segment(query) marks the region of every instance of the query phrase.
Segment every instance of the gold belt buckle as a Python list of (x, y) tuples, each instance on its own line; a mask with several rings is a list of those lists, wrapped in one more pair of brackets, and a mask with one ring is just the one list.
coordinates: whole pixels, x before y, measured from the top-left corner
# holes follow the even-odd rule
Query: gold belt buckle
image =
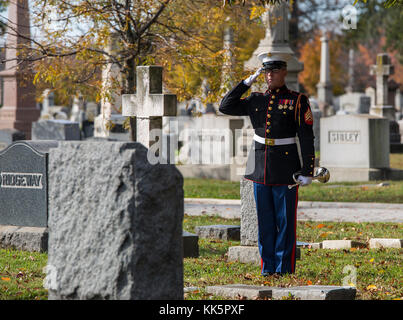
[(265, 140), (265, 144), (270, 146), (274, 146), (275, 144), (275, 139), (271, 139), (267, 138)]

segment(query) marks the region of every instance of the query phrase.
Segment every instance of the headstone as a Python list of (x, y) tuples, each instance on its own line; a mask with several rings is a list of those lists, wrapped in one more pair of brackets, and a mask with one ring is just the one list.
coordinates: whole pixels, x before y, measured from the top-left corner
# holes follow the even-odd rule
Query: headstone
[(98, 142), (63, 142), (49, 156), (49, 222), (49, 234), (48, 269), (54, 271), (49, 276), (54, 280), (48, 285), (49, 299), (116, 299), (120, 300), (171, 299), (183, 299), (183, 260), (182, 225), (184, 205), (183, 190), (183, 178), (174, 166), (161, 164), (151, 165), (147, 159), (147, 149), (138, 143), (102, 141)]
[(206, 292), (214, 295), (232, 298), (238, 298), (243, 297), (249, 299), (258, 299), (271, 298), (277, 300), (286, 299), (290, 297), (290, 294), (294, 299), (307, 300), (354, 300), (356, 295), (356, 288), (348, 286), (337, 286), (315, 285), (291, 287), (283, 288), (285, 287), (274, 287), (239, 284), (229, 284), (231, 285), (209, 286), (206, 287)]
[(403, 239), (399, 239), (381, 238), (371, 238), (369, 241), (369, 247), (370, 249), (383, 248), (402, 248), (403, 246)]
[(0, 150), (4, 149), (5, 148), (9, 145), (15, 141), (20, 140), (25, 140), (25, 138), (26, 138), (24, 133), (14, 129), (2, 129), (4, 130), (0, 130)]
[(350, 92), (339, 96), (339, 102), (340, 108), (337, 114), (369, 114), (370, 109), (371, 105), (371, 98), (364, 93), (356, 92)]
[(16, 141), (0, 153), (0, 225), (24, 226), (29, 227), (47, 227), (48, 207), (48, 197), (47, 192), (48, 186), (47, 163), (48, 154), (50, 149), (57, 147), (57, 142), (53, 141), (45, 142), (40, 141), (36, 142), (30, 141)]
[(201, 238), (208, 238), (226, 240), (230, 240), (239, 241), (240, 239), (240, 226), (232, 225), (209, 225), (205, 226), (196, 226), (195, 231), (197, 235)]
[(370, 98), (370, 110), (371, 110), (375, 107), (376, 95), (376, 91), (375, 89), (371, 87), (367, 87), (365, 90), (365, 94)]
[(358, 241), (348, 240), (324, 240), (322, 243), (322, 249), (342, 249), (361, 248), (365, 248), (367, 244)]
[(183, 257), (186, 258), (195, 258), (199, 257), (198, 235), (194, 234), (188, 232), (183, 230), (182, 238), (183, 240)]
[[(298, 61), (293, 50), (291, 49), (289, 41), (289, 22), (288, 18), (289, 10), (287, 2), (282, 2), (276, 6), (272, 5), (267, 5), (267, 11), (263, 14), (261, 18), (266, 30), (265, 38), (260, 41), (257, 49), (253, 52), (252, 56), (245, 64), (245, 68), (254, 71), (261, 67), (261, 63), (257, 57), (260, 53), (265, 53), (274, 51), (278, 52), (287, 53), (292, 56), (288, 62), (287, 60), (287, 70), (286, 83), (289, 88), (293, 90), (299, 91), (298, 75), (303, 69), (303, 63)], [(254, 84), (251, 89), (259, 91)]]
[(389, 120), (371, 115), (362, 115), (338, 115), (321, 119), (321, 150), (320, 165), (328, 168), (331, 173), (330, 181), (364, 181), (377, 179), (380, 180), (385, 178), (385, 172), (389, 167)]
[(19, 55), (22, 54), (22, 50), (27, 50), (30, 46), (30, 38), (29, 13), (28, 0), (21, 0), (9, 2), (8, 9), (6, 51), (6, 55), (5, 70), (0, 72), (0, 78), (2, 78), (3, 84), (2, 92), (3, 98), (3, 105), (0, 109), (0, 129), (15, 129), (25, 133), (27, 139), (31, 139), (31, 124), (39, 118), (40, 112), (36, 105), (35, 96), (35, 88), (31, 80), (25, 80), (31, 77), (32, 75), (26, 64), (19, 59)]
[(81, 140), (81, 134), (79, 124), (78, 122), (74, 122), (67, 120), (39, 120), (41, 121), (34, 122), (32, 126), (32, 140)]
[(154, 150), (162, 151), (159, 155), (163, 155), (162, 144), (162, 139), (157, 139), (157, 137), (162, 137), (162, 117), (167, 116), (176, 116), (177, 106), (176, 95), (172, 94), (164, 94), (162, 91), (162, 76), (163, 68), (159, 66), (138, 66), (136, 70), (137, 84), (136, 94), (124, 94), (122, 97), (122, 115), (127, 116), (136, 117), (136, 132), (137, 134), (136, 141), (141, 143), (149, 149), (152, 145)]

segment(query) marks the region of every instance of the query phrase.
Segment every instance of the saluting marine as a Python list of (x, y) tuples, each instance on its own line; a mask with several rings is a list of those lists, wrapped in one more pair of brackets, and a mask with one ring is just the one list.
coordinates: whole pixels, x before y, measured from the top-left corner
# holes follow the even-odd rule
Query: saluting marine
[[(261, 271), (264, 276), (275, 274), (291, 273), (295, 272), (296, 234), (296, 222), (298, 195), (298, 186), (291, 189), (287, 187), (294, 184), (293, 174), (299, 171), (298, 182), (302, 185), (309, 185), (312, 181), (315, 157), (314, 151), (313, 118), (307, 95), (295, 91), (289, 90), (285, 84), (285, 78), (287, 74), (287, 67), (288, 53), (272, 53), (258, 55), (264, 65), (248, 78), (242, 81), (226, 94), (221, 102), (219, 110), (223, 113), (230, 115), (249, 116), (254, 129), (254, 141), (247, 161), (245, 178), (254, 182), (254, 191), (258, 220), (258, 245), (262, 260)], [(253, 92), (246, 98), (241, 97), (263, 71), (268, 88), (265, 93)], [(299, 157), (296, 137), (298, 137), (302, 158)]]

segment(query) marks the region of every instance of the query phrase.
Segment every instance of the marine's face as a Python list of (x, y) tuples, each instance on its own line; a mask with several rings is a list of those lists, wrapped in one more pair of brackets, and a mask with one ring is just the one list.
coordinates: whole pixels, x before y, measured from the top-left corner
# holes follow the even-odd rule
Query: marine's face
[(285, 84), (285, 78), (287, 74), (287, 72), (286, 68), (281, 68), (283, 69), (271, 69), (265, 70), (265, 79), (269, 89), (275, 89), (281, 87)]

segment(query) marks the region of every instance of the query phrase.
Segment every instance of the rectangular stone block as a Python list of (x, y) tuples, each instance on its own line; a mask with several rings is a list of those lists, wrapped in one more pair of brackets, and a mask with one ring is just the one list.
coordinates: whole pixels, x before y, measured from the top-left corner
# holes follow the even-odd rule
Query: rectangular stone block
[(239, 284), (229, 284), (231, 285), (211, 286), (206, 287), (206, 292), (218, 296), (233, 298), (246, 297), (247, 299), (266, 298), (281, 299), (288, 298), (290, 294), (296, 299), (307, 300), (354, 300), (356, 295), (356, 287), (340, 286), (321, 286), (317, 285), (290, 287), (286, 288), (280, 287), (272, 287), (251, 285)]
[[(260, 265), (261, 263), (261, 259), (259, 251), (259, 248), (256, 246), (234, 246), (229, 248), (228, 253), (228, 261), (237, 261), (243, 263), (251, 263), (256, 265)], [(301, 252), (299, 247), (297, 247), (296, 250), (296, 259), (300, 259), (301, 257)]]
[(303, 300), (354, 300), (356, 295), (356, 288), (347, 286), (328, 286), (313, 285), (309, 286), (304, 286), (284, 288), (274, 288), (272, 291), (272, 299), (281, 299), (285, 297), (289, 297), (290, 293), (294, 297)]
[(48, 228), (32, 227), (28, 227), (8, 226), (0, 225), (0, 248), (7, 249), (14, 249), (26, 251), (41, 252), (46, 252), (48, 247)]
[(67, 120), (40, 120), (32, 124), (32, 140), (81, 140), (81, 136), (79, 124), (80, 123)]
[(249, 299), (264, 298), (271, 298), (272, 294), (272, 287), (257, 286), (253, 285), (239, 284), (228, 284), (230, 285), (212, 286), (208, 286), (205, 288), (206, 292), (217, 296), (228, 297), (232, 298), (245, 297)]
[(240, 239), (240, 226), (232, 225), (210, 225), (206, 226), (197, 226), (195, 229), (197, 235), (201, 238), (209, 238), (225, 240), (230, 240), (239, 241)]
[(369, 248), (373, 249), (374, 248), (402, 248), (403, 246), (403, 239), (397, 239), (379, 238), (373, 238), (369, 240)]
[(147, 159), (147, 149), (139, 143), (113, 142), (106, 141), (96, 142), (85, 142), (61, 141), (58, 148), (52, 151), (49, 156), (49, 240), (48, 269), (53, 271), (49, 278), (49, 299), (118, 299), (122, 300), (171, 299), (183, 299), (183, 246), (182, 231), (183, 209), (183, 179), (178, 170), (172, 165), (150, 164)]
[(360, 248), (365, 248), (367, 244), (356, 241), (350, 240), (324, 240), (322, 243), (322, 248), (325, 249), (341, 249)]

